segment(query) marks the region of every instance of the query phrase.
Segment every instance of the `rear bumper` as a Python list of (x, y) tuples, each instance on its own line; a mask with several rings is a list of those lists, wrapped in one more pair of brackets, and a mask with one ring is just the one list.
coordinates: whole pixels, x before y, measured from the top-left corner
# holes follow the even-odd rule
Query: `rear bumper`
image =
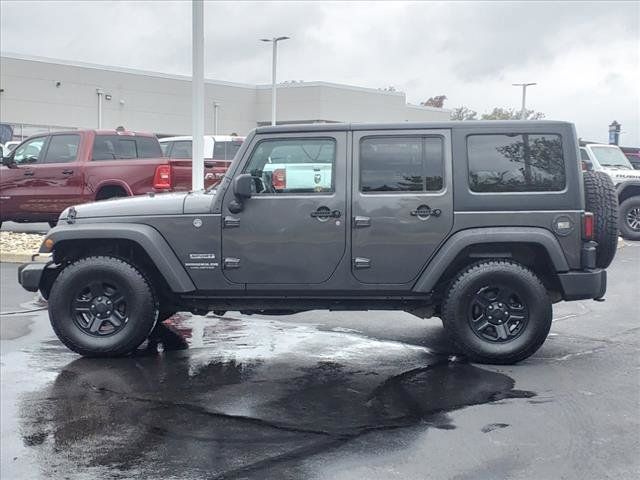
[(43, 274), (45, 270), (52, 262), (47, 263), (29, 263), (21, 265), (18, 269), (18, 280), (21, 286), (26, 290), (32, 292), (38, 291)]
[(558, 274), (563, 292), (563, 299), (568, 301), (572, 300), (593, 299), (597, 299), (601, 298), (605, 295), (607, 283), (607, 279), (606, 270), (602, 269), (591, 269), (593, 270), (571, 271), (566, 273)]

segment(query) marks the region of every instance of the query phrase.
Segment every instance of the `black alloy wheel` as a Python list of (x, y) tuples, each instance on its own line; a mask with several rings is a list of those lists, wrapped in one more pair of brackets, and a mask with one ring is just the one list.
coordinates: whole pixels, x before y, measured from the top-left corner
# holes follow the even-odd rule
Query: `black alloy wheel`
[(526, 327), (529, 317), (529, 310), (516, 291), (512, 288), (500, 285), (501, 286), (487, 286), (482, 288), (475, 294), (470, 303), (468, 317), (471, 328), (480, 338), (494, 342), (509, 342), (518, 337)]
[(87, 334), (95, 336), (105, 336), (112, 335), (122, 330), (128, 320), (127, 303), (125, 295), (118, 287), (107, 282), (96, 280), (78, 292), (72, 304), (72, 316), (76, 325)]
[(625, 220), (627, 224), (632, 230), (636, 232), (640, 232), (640, 207), (636, 207), (630, 209), (626, 211)]

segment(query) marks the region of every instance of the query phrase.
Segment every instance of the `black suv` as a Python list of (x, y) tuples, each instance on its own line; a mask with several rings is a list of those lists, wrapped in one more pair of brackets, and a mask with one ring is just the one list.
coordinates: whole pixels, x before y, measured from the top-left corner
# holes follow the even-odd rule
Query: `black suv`
[(460, 351), (476, 362), (513, 363), (530, 356), (542, 345), (550, 328), (554, 301), (603, 298), (606, 287), (606, 269), (615, 255), (617, 240), (615, 191), (607, 175), (581, 171), (576, 133), (571, 123), (544, 121), (431, 123), (302, 125), (258, 128), (249, 135), (217, 189), (114, 200), (68, 208), (43, 242), (40, 252), (52, 254), (49, 264), (26, 264), (19, 269), (19, 281), (28, 291), (40, 290), (49, 301), (49, 313), (55, 333), (70, 349), (87, 356), (112, 356), (132, 353), (152, 332), (156, 325), (178, 311), (284, 314), (317, 309), (342, 310), (401, 309), (421, 317), (439, 316)]

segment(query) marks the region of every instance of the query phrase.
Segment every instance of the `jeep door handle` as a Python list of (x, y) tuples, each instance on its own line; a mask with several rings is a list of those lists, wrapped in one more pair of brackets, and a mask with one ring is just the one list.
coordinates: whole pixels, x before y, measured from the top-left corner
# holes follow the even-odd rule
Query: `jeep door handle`
[(28, 170), (24, 172), (24, 176), (32, 176), (34, 175), (34, 171), (30, 170)]
[(337, 210), (331, 210), (327, 207), (320, 207), (309, 215), (313, 218), (316, 218), (320, 220), (325, 220), (331, 218), (341, 218), (341, 211)]
[(371, 226), (371, 222), (370, 217), (362, 216), (355, 216), (354, 219), (354, 227), (357, 228), (362, 228)]
[(69, 175), (73, 174), (74, 171), (72, 170), (63, 170), (62, 173), (64, 175)]

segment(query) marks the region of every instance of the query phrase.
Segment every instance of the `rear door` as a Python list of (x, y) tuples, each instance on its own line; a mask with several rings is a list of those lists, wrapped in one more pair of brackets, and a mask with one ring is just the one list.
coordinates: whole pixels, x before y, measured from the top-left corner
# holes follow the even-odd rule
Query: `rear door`
[(82, 167), (79, 157), (79, 151), (81, 140), (81, 134), (54, 134), (49, 139), (44, 156), (34, 169), (38, 188), (32, 193), (52, 216), (56, 216), (69, 206), (83, 202), (83, 184), (84, 184)]
[(453, 219), (450, 130), (408, 130), (404, 131), (354, 131), (354, 159), (352, 200), (353, 204), (352, 233), (352, 272), (356, 279), (363, 283), (405, 284), (413, 282), (452, 227)]

